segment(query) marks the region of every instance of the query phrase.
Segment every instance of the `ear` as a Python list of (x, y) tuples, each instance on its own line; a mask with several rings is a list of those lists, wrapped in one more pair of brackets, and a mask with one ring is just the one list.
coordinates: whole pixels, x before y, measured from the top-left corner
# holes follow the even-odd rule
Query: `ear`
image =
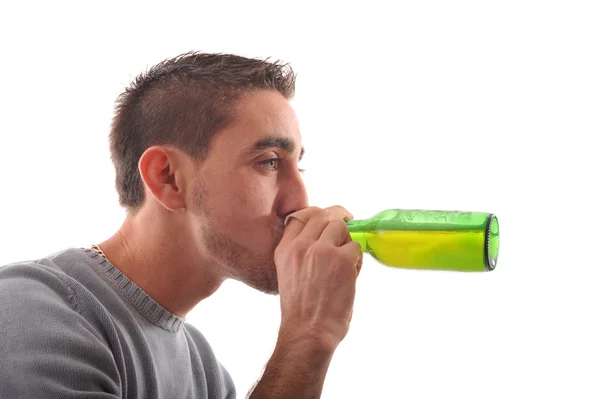
[(138, 164), (139, 171), (143, 181), (147, 189), (154, 197), (160, 203), (169, 210), (174, 211), (182, 209), (186, 207), (183, 190), (182, 192), (184, 175), (178, 154), (176, 150), (172, 150), (162, 146), (153, 146), (145, 151), (141, 157)]

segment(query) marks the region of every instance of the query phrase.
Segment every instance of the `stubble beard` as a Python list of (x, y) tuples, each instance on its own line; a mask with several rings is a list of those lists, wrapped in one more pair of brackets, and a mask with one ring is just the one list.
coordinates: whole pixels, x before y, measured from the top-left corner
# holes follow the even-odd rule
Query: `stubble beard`
[(278, 295), (278, 281), (274, 257), (274, 252), (282, 237), (282, 230), (274, 226), (270, 232), (273, 245), (266, 253), (262, 254), (257, 253), (234, 241), (219, 229), (219, 222), (215, 221), (205, 203), (207, 191), (202, 181), (197, 180), (194, 192), (194, 204), (201, 210), (205, 218), (202, 229), (202, 236), (207, 249), (221, 266), (226, 270), (230, 277), (264, 293), (272, 295)]
[(266, 254), (258, 254), (239, 244), (230, 239), (226, 234), (222, 234), (212, 223), (208, 223), (204, 229), (203, 234), (207, 248), (210, 252), (228, 272), (232, 278), (264, 293), (272, 295), (279, 294), (276, 267), (274, 261), (274, 252), (280, 240), (276, 236), (276, 228), (272, 232), (274, 244)]

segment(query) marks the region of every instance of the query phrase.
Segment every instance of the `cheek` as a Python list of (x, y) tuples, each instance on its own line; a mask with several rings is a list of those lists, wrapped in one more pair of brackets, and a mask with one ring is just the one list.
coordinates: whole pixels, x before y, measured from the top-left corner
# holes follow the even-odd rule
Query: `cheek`
[(273, 228), (277, 221), (274, 211), (274, 200), (276, 191), (265, 182), (257, 181), (251, 185), (246, 181), (242, 181), (236, 188), (230, 192), (230, 199), (226, 208), (221, 215), (221, 219), (225, 222), (227, 232), (230, 236), (235, 237), (235, 241), (242, 243), (249, 247), (260, 247), (264, 246), (268, 247), (272, 244)]
[(260, 176), (255, 171), (241, 172), (223, 174), (218, 178), (213, 174), (214, 178), (203, 182), (205, 193), (204, 210), (213, 220), (218, 222), (228, 234), (235, 234), (237, 230), (244, 230), (244, 234), (253, 229), (260, 229), (262, 225), (270, 227), (273, 223), (274, 206), (277, 195), (277, 182), (274, 177)]
[(267, 216), (271, 214), (273, 207), (273, 203), (276, 196), (276, 188), (270, 180), (275, 179), (262, 179), (258, 178), (250, 179), (245, 179), (241, 178), (230, 186), (232, 190), (231, 196), (232, 200), (239, 208), (243, 209), (246, 216), (252, 218), (258, 218)]

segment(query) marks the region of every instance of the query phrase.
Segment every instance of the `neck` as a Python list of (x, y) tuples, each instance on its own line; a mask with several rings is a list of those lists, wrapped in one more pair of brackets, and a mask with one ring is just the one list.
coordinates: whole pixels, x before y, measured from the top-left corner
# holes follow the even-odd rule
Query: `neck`
[(225, 278), (219, 275), (216, 268), (207, 258), (198, 252), (191, 252), (189, 242), (182, 238), (182, 226), (173, 222), (173, 217), (160, 212), (153, 213), (141, 211), (134, 216), (128, 215), (121, 227), (114, 235), (99, 245), (110, 262), (162, 306), (176, 316), (184, 317), (202, 300), (214, 294)]

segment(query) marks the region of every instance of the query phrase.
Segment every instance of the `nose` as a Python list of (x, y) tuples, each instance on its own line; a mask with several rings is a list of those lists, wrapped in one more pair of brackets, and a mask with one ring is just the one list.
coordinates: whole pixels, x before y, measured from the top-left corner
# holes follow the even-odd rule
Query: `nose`
[(308, 197), (306, 188), (300, 172), (296, 172), (290, 176), (286, 180), (280, 187), (280, 196), (278, 210), (278, 214), (283, 220), (288, 215), (294, 212), (307, 207), (308, 205)]

